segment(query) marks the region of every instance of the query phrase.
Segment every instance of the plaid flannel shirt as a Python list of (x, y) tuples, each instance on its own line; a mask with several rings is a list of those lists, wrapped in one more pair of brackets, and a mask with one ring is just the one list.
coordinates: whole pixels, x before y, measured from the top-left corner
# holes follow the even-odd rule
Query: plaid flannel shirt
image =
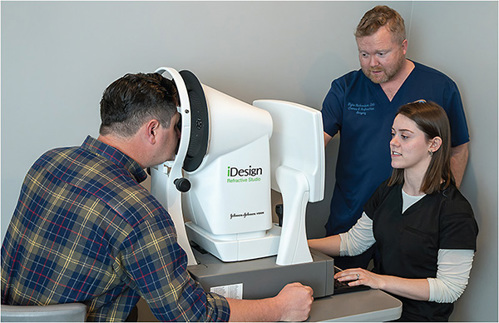
[(124, 321), (141, 296), (145, 299), (156, 317), (162, 321), (228, 321), (230, 312), (227, 300), (217, 294), (205, 293), (202, 288), (187, 272), (187, 256), (178, 244), (173, 222), (167, 212), (153, 196), (139, 184), (148, 177), (139, 164), (118, 150), (89, 136), (80, 147), (54, 149), (44, 154), (34, 163), (23, 183), (19, 199), (1, 250), (1, 288), (2, 304), (27, 305), (43, 305), (72, 302), (84, 302), (88, 307), (87, 321)]

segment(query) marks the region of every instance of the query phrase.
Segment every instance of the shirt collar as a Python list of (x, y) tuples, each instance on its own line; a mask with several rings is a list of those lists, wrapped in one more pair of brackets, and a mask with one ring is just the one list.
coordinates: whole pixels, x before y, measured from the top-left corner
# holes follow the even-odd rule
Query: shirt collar
[(128, 170), (135, 178), (139, 183), (144, 181), (147, 177), (147, 174), (137, 162), (119, 150), (96, 139), (88, 135), (81, 147), (85, 149), (101, 156), (109, 160), (115, 164)]

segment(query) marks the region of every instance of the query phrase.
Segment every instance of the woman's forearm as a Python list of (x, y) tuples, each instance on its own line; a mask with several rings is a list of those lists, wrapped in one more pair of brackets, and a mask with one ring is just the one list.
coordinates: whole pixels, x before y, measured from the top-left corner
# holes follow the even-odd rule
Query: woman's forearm
[(308, 243), (309, 247), (317, 250), (321, 252), (330, 256), (339, 256), (340, 252), (340, 246), (341, 240), (339, 235), (336, 235), (327, 237), (323, 238), (317, 239), (312, 239), (308, 240)]

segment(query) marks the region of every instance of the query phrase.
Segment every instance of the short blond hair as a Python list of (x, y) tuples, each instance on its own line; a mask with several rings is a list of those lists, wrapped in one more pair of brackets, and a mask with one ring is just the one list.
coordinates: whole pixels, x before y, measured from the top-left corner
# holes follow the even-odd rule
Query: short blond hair
[(386, 6), (380, 6), (375, 7), (364, 14), (364, 15), (360, 21), (355, 32), (355, 37), (357, 38), (374, 35), (381, 27), (386, 26), (392, 33), (392, 38), (394, 42), (401, 43), (406, 39), (405, 22), (398, 12)]

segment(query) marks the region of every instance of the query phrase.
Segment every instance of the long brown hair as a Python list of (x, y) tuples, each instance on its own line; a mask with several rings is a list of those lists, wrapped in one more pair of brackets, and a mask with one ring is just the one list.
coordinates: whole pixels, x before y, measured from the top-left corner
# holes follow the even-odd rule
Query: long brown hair
[[(430, 140), (438, 136), (442, 139), (442, 143), (439, 149), (433, 153), (431, 160), (422, 182), (420, 190), (428, 195), (441, 189), (441, 181), (445, 181), (444, 188), (447, 188), (451, 183), (456, 184), (451, 170), (450, 163), (451, 156), (450, 127), (447, 115), (444, 109), (434, 102), (428, 102), (421, 100), (419, 101), (407, 104), (400, 107), (397, 114), (401, 114), (415, 122), (418, 128), (423, 131), (427, 140)], [(393, 169), (392, 175), (388, 184), (390, 186), (404, 183), (404, 169)]]

